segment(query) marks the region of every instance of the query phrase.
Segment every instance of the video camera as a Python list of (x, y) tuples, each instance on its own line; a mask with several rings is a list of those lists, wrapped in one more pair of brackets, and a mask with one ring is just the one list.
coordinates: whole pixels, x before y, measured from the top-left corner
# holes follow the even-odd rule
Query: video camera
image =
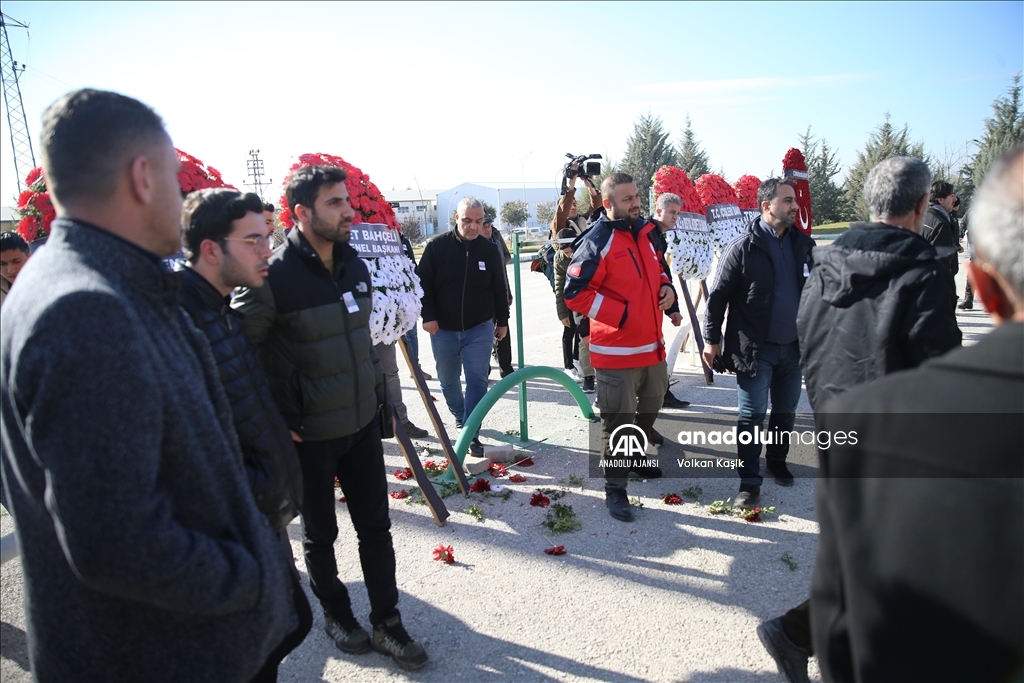
[(563, 168), (563, 174), (561, 192), (564, 195), (568, 188), (568, 180), (576, 176), (587, 178), (591, 178), (601, 174), (601, 163), (597, 161), (590, 161), (594, 159), (602, 159), (602, 154), (596, 154), (574, 156), (570, 153), (566, 153), (566, 157), (570, 159)]

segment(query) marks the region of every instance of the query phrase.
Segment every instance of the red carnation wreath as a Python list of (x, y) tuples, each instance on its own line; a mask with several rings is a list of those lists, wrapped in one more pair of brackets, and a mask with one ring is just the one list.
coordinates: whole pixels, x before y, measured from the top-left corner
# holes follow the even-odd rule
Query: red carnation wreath
[[(285, 187), (293, 174), (300, 167), (312, 165), (323, 165), (332, 166), (345, 170), (347, 175), (346, 188), (350, 196), (351, 203), (356, 212), (354, 223), (368, 223), (383, 224), (395, 229), (399, 229), (399, 224), (394, 212), (377, 187), (370, 180), (367, 174), (338, 156), (321, 153), (308, 153), (300, 156), (297, 163), (291, 167), (283, 182)], [(279, 219), (283, 226), (290, 228), (294, 225), (294, 218), (283, 192), (279, 203), (283, 208)]]
[(786, 153), (783, 160), (783, 174), (785, 178), (795, 181), (796, 198), (799, 209), (796, 226), (804, 234), (810, 235), (813, 223), (812, 209), (806, 162), (804, 156), (798, 148), (790, 148)]
[(703, 203), (707, 208), (708, 228), (713, 248), (719, 253), (742, 232), (744, 225), (735, 191), (722, 177), (714, 174), (704, 174), (695, 182), (695, 188)]
[[(33, 242), (48, 237), (50, 233), (50, 226), (56, 215), (47, 187), (42, 168), (33, 168), (25, 178), (26, 189), (20, 194), (17, 204), (19, 220), (16, 230), (27, 242)], [(180, 164), (178, 175), (178, 182), (183, 196), (195, 190), (213, 187), (235, 188), (224, 181), (219, 171), (212, 167), (207, 166), (199, 159), (181, 150), (176, 149)]]

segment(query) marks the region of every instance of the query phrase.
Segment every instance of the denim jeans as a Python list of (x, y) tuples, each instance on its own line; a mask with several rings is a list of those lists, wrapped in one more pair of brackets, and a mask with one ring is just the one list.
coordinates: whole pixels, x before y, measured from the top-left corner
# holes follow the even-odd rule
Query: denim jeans
[[(431, 336), (431, 343), (442, 392), (451, 413), (460, 422), (464, 423), (486, 392), (487, 388), (494, 329), (493, 321), (487, 321), (464, 331), (450, 331), (440, 329)], [(464, 370), (466, 381), (466, 388), (464, 397), (460, 377)]]
[[(737, 452), (744, 465), (738, 469), (742, 484), (761, 485), (763, 478), (760, 474), (761, 443), (765, 440), (764, 421), (770, 397), (771, 409), (768, 430), (772, 443), (766, 446), (765, 455), (768, 462), (785, 462), (789, 449), (789, 438), (779, 439), (778, 432), (792, 431), (795, 421), (795, 414), (801, 392), (801, 376), (799, 347), (797, 341), (784, 345), (764, 343), (757, 355), (757, 370), (755, 375), (737, 374), (737, 391), (738, 399)], [(752, 434), (748, 444), (739, 443), (741, 433)], [(758, 430), (757, 439), (753, 438), (755, 426)]]
[(417, 330), (417, 326), (414, 324), (412, 328), (403, 335), (412, 363), (418, 365), (419, 363), (419, 348)]

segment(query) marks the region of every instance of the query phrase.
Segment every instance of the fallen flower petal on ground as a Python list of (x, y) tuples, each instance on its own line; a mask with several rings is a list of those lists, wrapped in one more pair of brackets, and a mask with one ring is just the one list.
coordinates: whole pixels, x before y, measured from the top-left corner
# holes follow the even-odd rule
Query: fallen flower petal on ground
[(394, 499), (403, 499), (408, 497), (408, 491), (404, 490), (394, 491), (389, 494)]
[(394, 475), (397, 479), (402, 480), (407, 480), (413, 478), (414, 475), (411, 469), (407, 467), (405, 468), (400, 468), (395, 470)]
[(520, 474), (513, 474), (509, 479), (510, 482), (517, 483), (521, 483), (527, 481), (526, 477)]
[(674, 493), (666, 494), (662, 497), (663, 502), (668, 505), (678, 505), (682, 503), (682, 500), (680, 496)]
[(477, 493), (482, 493), (487, 492), (491, 490), (491, 486), (489, 482), (485, 479), (476, 479), (470, 487), (470, 491)]
[(493, 463), (493, 462), (489, 464), (488, 469), (491, 475), (496, 478), (500, 478), (507, 475), (507, 469), (503, 464), (499, 463)]
[(553, 547), (544, 549), (544, 553), (550, 555), (563, 555), (567, 552), (563, 545)]

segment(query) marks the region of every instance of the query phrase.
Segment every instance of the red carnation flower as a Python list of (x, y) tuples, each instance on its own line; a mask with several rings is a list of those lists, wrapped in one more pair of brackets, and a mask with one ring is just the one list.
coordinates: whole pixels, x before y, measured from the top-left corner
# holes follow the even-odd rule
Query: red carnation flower
[(407, 468), (399, 468), (394, 471), (394, 475), (397, 479), (401, 480), (405, 480), (412, 479), (414, 476), (413, 472), (411, 468), (405, 467)]
[(510, 482), (519, 483), (526, 481), (526, 477), (522, 475), (517, 473), (510, 476), (509, 480)]
[(550, 499), (542, 493), (538, 492), (532, 495), (530, 502), (530, 506), (542, 507), (546, 507), (550, 505)]
[(507, 475), (507, 469), (503, 464), (499, 463), (493, 463), (493, 462), (489, 464), (488, 468), (491, 475), (496, 478), (500, 478)]
[(433, 549), (433, 559), (436, 561), (440, 561), (446, 564), (454, 564), (454, 558), (453, 547), (450, 545), (439, 544), (436, 548)]
[(480, 478), (475, 481), (470, 487), (470, 491), (476, 493), (482, 493), (487, 492), (491, 490), (491, 486), (488, 480)]
[(25, 181), (26, 186), (31, 187), (37, 183), (43, 180), (43, 172), (41, 167), (38, 167), (31, 170), (26, 176)]
[(655, 173), (654, 184), (655, 198), (662, 193), (668, 192), (678, 195), (683, 203), (681, 207), (682, 212), (706, 215), (705, 205), (695, 191), (693, 183), (684, 170), (674, 166), (663, 166)]
[(33, 215), (25, 215), (19, 222), (17, 228), (17, 232), (25, 241), (30, 243), (39, 237), (39, 220), (37, 216)]
[(678, 505), (682, 503), (682, 500), (680, 496), (674, 493), (670, 493), (663, 496), (662, 497), (663, 502), (668, 505)]
[(200, 189), (213, 188), (222, 188), (237, 189), (224, 181), (219, 171), (212, 167), (207, 166), (197, 158), (176, 148), (180, 166), (178, 174), (178, 182), (183, 196)]
[(342, 503), (347, 503), (347, 500), (345, 496), (340, 496), (338, 500)]
[(549, 548), (544, 549), (544, 553), (549, 555), (553, 555), (557, 556), (566, 554), (566, 551), (563, 545), (560, 545)]

